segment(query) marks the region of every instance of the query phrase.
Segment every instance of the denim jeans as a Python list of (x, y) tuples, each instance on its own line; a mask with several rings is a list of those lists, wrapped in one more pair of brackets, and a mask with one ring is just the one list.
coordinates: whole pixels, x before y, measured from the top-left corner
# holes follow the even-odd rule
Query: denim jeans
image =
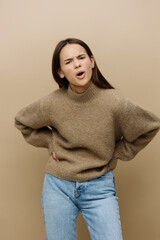
[(118, 198), (115, 191), (115, 177), (112, 170), (97, 178), (82, 182), (70, 181), (59, 178), (47, 173), (45, 176), (43, 185), (42, 198), (43, 217), (44, 221), (46, 230), (46, 240), (77, 240), (77, 217), (80, 211), (87, 226), (91, 239), (92, 240), (122, 240), (122, 233), (118, 202)]

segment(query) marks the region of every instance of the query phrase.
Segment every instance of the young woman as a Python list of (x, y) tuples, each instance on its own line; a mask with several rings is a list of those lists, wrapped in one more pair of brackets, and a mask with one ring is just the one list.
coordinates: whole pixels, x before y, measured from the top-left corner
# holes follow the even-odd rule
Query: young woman
[(75, 240), (77, 235), (76, 228), (76, 221), (79, 211), (80, 211), (86, 223), (92, 240), (122, 240), (122, 233), (119, 212), (118, 200), (115, 189), (115, 177), (113, 171), (117, 164), (118, 159), (126, 161), (133, 159), (137, 153), (151, 141), (158, 131), (160, 127), (160, 119), (151, 112), (125, 97), (117, 90), (112, 87), (103, 76), (99, 70), (93, 55), (88, 45), (79, 39), (69, 38), (58, 43), (53, 54), (52, 69), (54, 79), (59, 84), (59, 89), (56, 90), (19, 111), (15, 118), (15, 125), (21, 132), (28, 143), (38, 147), (43, 147), (48, 148), (50, 156), (45, 170), (46, 174), (44, 180), (42, 195), (43, 216), (46, 228), (46, 240)]

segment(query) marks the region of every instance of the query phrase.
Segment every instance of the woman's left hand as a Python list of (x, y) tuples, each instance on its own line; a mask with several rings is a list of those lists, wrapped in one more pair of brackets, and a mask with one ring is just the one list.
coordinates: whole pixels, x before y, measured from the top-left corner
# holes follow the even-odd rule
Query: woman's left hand
[(108, 165), (106, 173), (107, 171), (108, 173), (111, 169)]

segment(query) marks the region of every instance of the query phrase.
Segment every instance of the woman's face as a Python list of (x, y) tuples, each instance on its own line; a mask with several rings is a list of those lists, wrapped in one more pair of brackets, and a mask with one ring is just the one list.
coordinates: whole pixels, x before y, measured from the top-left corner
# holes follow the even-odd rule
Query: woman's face
[(73, 91), (78, 92), (76, 93), (81, 93), (83, 92), (89, 87), (92, 75), (92, 68), (94, 68), (94, 59), (93, 55), (90, 59), (85, 49), (81, 45), (77, 44), (66, 44), (62, 49), (60, 53), (60, 68), (58, 71), (58, 75), (62, 78), (66, 77)]

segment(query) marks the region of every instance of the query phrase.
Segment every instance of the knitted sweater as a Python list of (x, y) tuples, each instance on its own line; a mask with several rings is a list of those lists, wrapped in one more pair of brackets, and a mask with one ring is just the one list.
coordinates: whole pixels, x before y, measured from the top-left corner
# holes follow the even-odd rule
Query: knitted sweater
[[(66, 180), (75, 181), (84, 181), (98, 177), (104, 174), (109, 166), (113, 169), (116, 167), (118, 159), (126, 161), (133, 159), (137, 153), (147, 145), (154, 137), (160, 128), (160, 118), (148, 110), (143, 108), (138, 104), (123, 96), (118, 89), (104, 89), (97, 87), (92, 81), (89, 87), (85, 92), (80, 94), (73, 92), (70, 86), (66, 89), (62, 88), (58, 89), (43, 97), (37, 101), (29, 105), (18, 112), (15, 118), (15, 125), (21, 132), (28, 143), (38, 147), (48, 148), (49, 152), (49, 158), (45, 168), (45, 172)], [(51, 155), (54, 150), (59, 162), (55, 161)]]

